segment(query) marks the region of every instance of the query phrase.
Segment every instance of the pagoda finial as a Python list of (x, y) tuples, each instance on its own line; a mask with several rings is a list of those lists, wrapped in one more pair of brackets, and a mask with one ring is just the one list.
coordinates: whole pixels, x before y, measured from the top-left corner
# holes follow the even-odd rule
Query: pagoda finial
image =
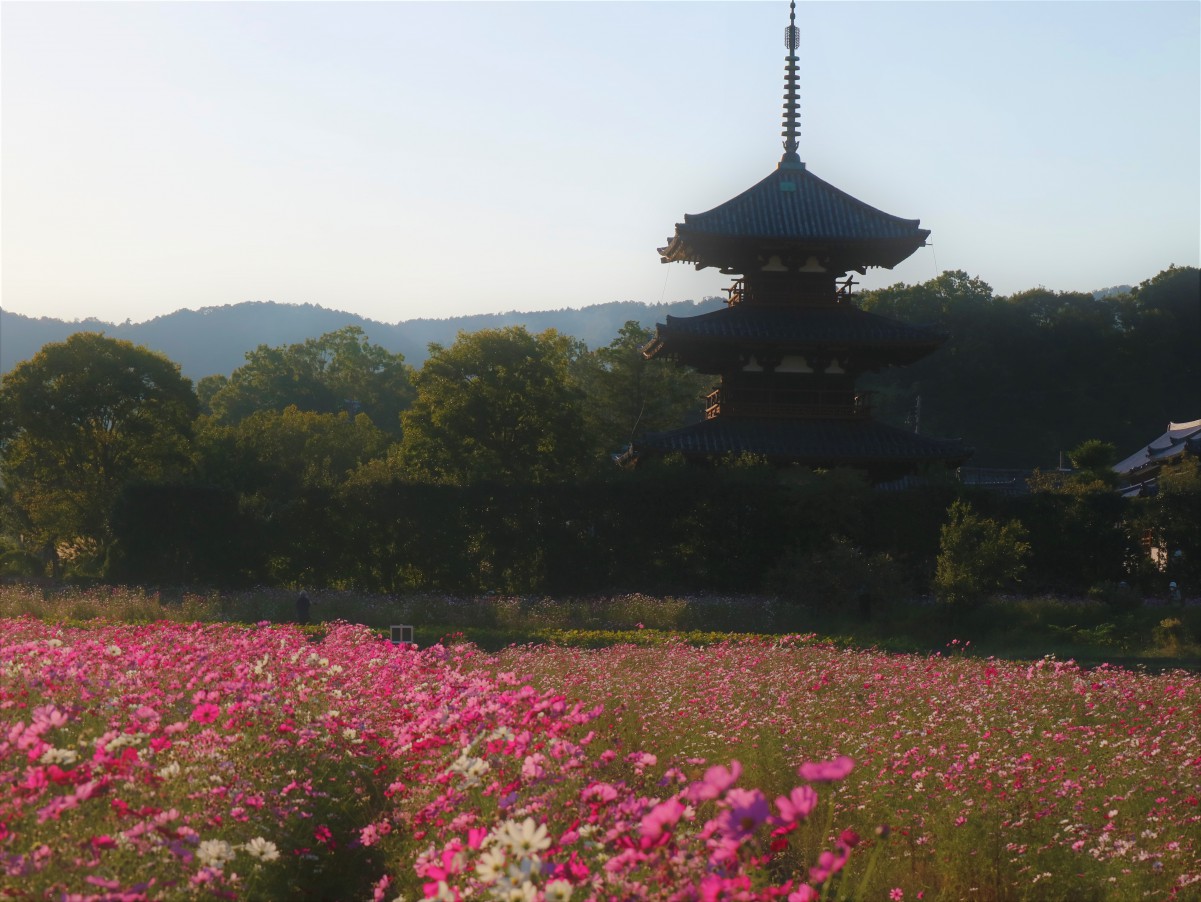
[(780, 163), (800, 164), (800, 158), (797, 152), (799, 145), (799, 107), (798, 62), (797, 49), (799, 45), (799, 30), (795, 24), (795, 0), (791, 0), (789, 23), (785, 31), (785, 45), (788, 51), (786, 59), (786, 71), (784, 103), (783, 136), (785, 140), (783, 144), (785, 152)]

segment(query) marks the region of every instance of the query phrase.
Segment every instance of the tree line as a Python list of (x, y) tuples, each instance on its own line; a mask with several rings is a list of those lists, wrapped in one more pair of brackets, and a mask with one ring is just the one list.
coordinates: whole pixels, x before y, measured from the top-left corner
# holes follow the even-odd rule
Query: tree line
[[(609, 345), (592, 351), (570, 336), (515, 327), (463, 333), (449, 346), (433, 345), (419, 370), (351, 326), (296, 344), (255, 348), (235, 372), (190, 383), (164, 356), (93, 332), (46, 346), (0, 382), (0, 567), (10, 573), (83, 576), (153, 584), (303, 584), (391, 592), (430, 588), (458, 591), (590, 592), (616, 589), (766, 591), (830, 598), (868, 594), (887, 582), (924, 592), (934, 581), (941, 530), (952, 502), (967, 496), (984, 517), (1019, 518), (1030, 535), (1026, 585), (1064, 592), (1135, 577), (1155, 583), (1141, 546), (1149, 529), (1181, 548), (1196, 545), (1196, 494), (1187, 478), (1158, 498), (1130, 506), (1097, 480), (1048, 482), (1025, 500), (973, 495), (948, 476), (906, 493), (875, 492), (855, 473), (778, 470), (749, 459), (701, 470), (668, 458), (620, 471), (612, 457), (640, 435), (698, 419), (711, 379), (641, 355), (649, 331), (629, 321)], [(903, 422), (911, 399), (922, 395), (922, 431), (967, 437), (986, 459), (1033, 458), (1098, 436), (1133, 451), (1196, 405), (1197, 270), (1172, 268), (1123, 295), (1099, 299), (1040, 291), (996, 299), (986, 284), (958, 273), (860, 295), (864, 309), (948, 329), (948, 346), (918, 365), (876, 376), (884, 416)], [(1037, 387), (1054, 371), (1061, 386), (1089, 387), (1088, 402), (1066, 404)], [(1007, 399), (987, 409), (976, 391)]]

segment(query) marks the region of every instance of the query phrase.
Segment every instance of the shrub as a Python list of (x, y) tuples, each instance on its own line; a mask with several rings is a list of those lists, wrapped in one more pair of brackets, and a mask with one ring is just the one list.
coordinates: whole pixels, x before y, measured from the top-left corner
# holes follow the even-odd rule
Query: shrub
[(935, 591), (941, 602), (960, 607), (974, 605), (1019, 579), (1025, 569), (1025, 563), (1030, 551), (1025, 529), (1019, 521), (1013, 520), (1003, 525), (992, 519), (978, 515), (967, 501), (955, 500), (948, 510), (948, 520), (940, 530), (940, 548), (936, 564)]
[(795, 550), (784, 555), (766, 577), (767, 586), (783, 600), (819, 610), (853, 610), (857, 607), (864, 616), (869, 616), (873, 602), (880, 603), (895, 595), (901, 582), (900, 569), (890, 555), (882, 553), (869, 554), (845, 537), (837, 536), (822, 547), (806, 552)]

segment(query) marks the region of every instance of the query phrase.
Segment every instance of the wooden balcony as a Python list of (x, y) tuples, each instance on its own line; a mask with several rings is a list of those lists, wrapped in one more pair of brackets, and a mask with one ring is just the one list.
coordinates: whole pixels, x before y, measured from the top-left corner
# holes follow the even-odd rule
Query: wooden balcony
[(711, 419), (721, 416), (800, 418), (865, 418), (870, 416), (873, 391), (719, 388), (708, 395), (705, 417)]

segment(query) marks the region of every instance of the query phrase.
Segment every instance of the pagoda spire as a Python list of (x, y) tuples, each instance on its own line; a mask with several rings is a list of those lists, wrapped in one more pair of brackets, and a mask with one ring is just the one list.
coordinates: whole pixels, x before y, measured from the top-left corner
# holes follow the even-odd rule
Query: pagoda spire
[(789, 25), (785, 29), (785, 45), (787, 50), (784, 104), (783, 132), (785, 152), (781, 160), (781, 167), (786, 164), (803, 165), (797, 152), (799, 145), (799, 112), (798, 57), (796, 52), (799, 45), (799, 30), (795, 24), (795, 0), (790, 1)]

